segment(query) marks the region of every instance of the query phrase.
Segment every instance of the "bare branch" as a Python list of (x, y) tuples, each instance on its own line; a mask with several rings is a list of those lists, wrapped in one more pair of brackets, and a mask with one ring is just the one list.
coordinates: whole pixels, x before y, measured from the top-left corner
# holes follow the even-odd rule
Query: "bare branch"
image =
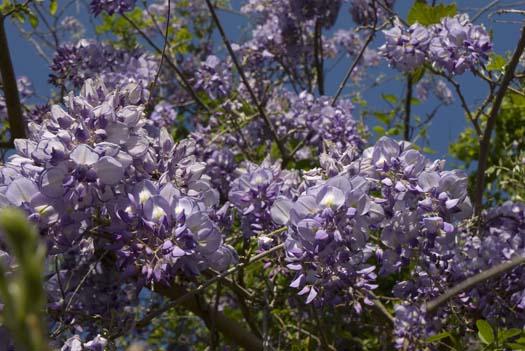
[(148, 100), (148, 104), (149, 106), (153, 95), (153, 91), (157, 84), (161, 71), (164, 60), (166, 56), (166, 51), (168, 46), (169, 24), (170, 26), (171, 4), (171, 0), (168, 0), (168, 10), (166, 22), (166, 27), (164, 35), (164, 44), (162, 49), (161, 58), (160, 60), (158, 69), (153, 82), (151, 86), (151, 92)]
[[(377, 16), (374, 16), (374, 22), (373, 27), (368, 37), (363, 46), (350, 67), (347, 72), (344, 79), (340, 84), (336, 93), (332, 101), (332, 106), (336, 106), (335, 105), (344, 88), (357, 65), (363, 56), (367, 48), (375, 36), (377, 24)], [(375, 4), (375, 1), (372, 2)]]
[(481, 212), (482, 206), (485, 183), (485, 172), (487, 168), (490, 142), (491, 137), (503, 99), (514, 76), (514, 73), (519, 62), (519, 60), (525, 48), (525, 25), (522, 29), (520, 38), (515, 51), (509, 63), (506, 68), (497, 92), (489, 114), (484, 132), (480, 142), (480, 150), (478, 162), (478, 167), (476, 179), (476, 186), (474, 196), (474, 201), (475, 215), (479, 216)]

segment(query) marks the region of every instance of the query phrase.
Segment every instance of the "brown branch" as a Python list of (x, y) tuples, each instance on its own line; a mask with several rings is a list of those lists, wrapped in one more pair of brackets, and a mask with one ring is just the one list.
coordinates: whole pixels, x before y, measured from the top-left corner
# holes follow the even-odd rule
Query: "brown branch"
[(249, 83), (247, 78), (233, 50), (230, 42), (217, 15), (214, 6), (210, 0), (206, 0), (206, 3), (212, 16), (214, 22), (218, 29), (224, 44), (240, 76), (243, 83), (248, 91), (251, 98), (264, 122), (272, 138), (276, 143), (283, 159), (283, 166), (288, 162), (288, 154), (286, 149), (280, 139), (279, 139), (271, 121), (265, 112)]
[(440, 306), (458, 294), (484, 281), (488, 280), (506, 272), (524, 263), (525, 263), (525, 256), (517, 256), (511, 260), (507, 261), (475, 275), (469, 278), (445, 292), (445, 293), (427, 303), (425, 307), (427, 312), (432, 312)]
[(240, 323), (225, 316), (223, 313), (214, 311), (213, 307), (208, 304), (201, 298), (188, 292), (179, 286), (158, 286), (157, 292), (166, 297), (172, 300), (179, 301), (180, 305), (192, 312), (204, 320), (207, 325), (214, 325), (216, 329), (228, 339), (247, 350), (262, 350), (263, 348), (261, 340), (243, 327)]
[(520, 58), (525, 48), (525, 25), (521, 31), (521, 35), (515, 51), (510, 61), (505, 70), (502, 80), (491, 108), (483, 135), (480, 141), (480, 152), (478, 162), (478, 167), (476, 179), (476, 186), (474, 196), (474, 201), (475, 215), (480, 215), (482, 207), (484, 189), (485, 185), (485, 173), (487, 168), (491, 135), (495, 126), (498, 114), (506, 92), (512, 80)]
[(9, 123), (10, 127), (10, 138), (9, 145), (12, 147), (16, 138), (26, 138), (26, 125), (20, 100), (18, 88), (13, 66), (10, 55), (7, 37), (5, 30), (5, 17), (0, 17), (0, 74), (3, 84)]

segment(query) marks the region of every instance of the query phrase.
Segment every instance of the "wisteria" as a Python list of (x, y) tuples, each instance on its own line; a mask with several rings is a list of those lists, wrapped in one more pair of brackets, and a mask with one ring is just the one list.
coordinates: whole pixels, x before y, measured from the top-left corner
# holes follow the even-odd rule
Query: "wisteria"
[(137, 83), (143, 88), (141, 100), (146, 101), (149, 95), (147, 87), (153, 81), (156, 74), (158, 65), (157, 60), (148, 54), (137, 52), (128, 52), (109, 45), (83, 39), (74, 45), (67, 44), (58, 48), (51, 67), (53, 72), (50, 76), (50, 82), (58, 86), (72, 87), (79, 88), (86, 79), (93, 78), (103, 79), (105, 84), (110, 88), (121, 88), (129, 83)]
[[(476, 13), (461, 13), (455, 4), (417, 1), (405, 12), (405, 3), (393, 0), (249, 0), (238, 2), (202, 0), (161, 0), (144, 3), (133, 0), (92, 0), (76, 7), (57, 1), (13, 4), (8, 0), (0, 6), (0, 103), (0, 315), (0, 349), (82, 351), (171, 349), (321, 350), (522, 350), (525, 346), (525, 198), (520, 181), (525, 176), (521, 154), (525, 29), (509, 53), (499, 46), (492, 16), (519, 15), (524, 11), (491, 4)], [(22, 23), (17, 27), (46, 62), (47, 91), (20, 68), (4, 34), (4, 20), (11, 16)], [(459, 132), (460, 119), (469, 124), (456, 142), (450, 142)], [(483, 83), (488, 97), (480, 97)], [(516, 183), (506, 183), (511, 172)], [(76, 15), (84, 10), (89, 18)]]
[(392, 66), (402, 71), (410, 71), (422, 66), (426, 62), (452, 74), (462, 74), (468, 69), (473, 69), (480, 64), (487, 61), (492, 48), (492, 44), (489, 36), (482, 25), (472, 25), (467, 15), (459, 15), (452, 18), (445, 18), (438, 24), (426, 27), (416, 23), (407, 28), (402, 23), (398, 21), (394, 27), (388, 30), (384, 31), (386, 42), (381, 49), (382, 53), (389, 61)]
[(121, 13), (126, 12), (132, 10), (135, 4), (135, 0), (91, 0), (90, 7), (92, 12), (96, 17), (103, 12), (105, 12), (110, 15), (112, 15), (115, 13)]

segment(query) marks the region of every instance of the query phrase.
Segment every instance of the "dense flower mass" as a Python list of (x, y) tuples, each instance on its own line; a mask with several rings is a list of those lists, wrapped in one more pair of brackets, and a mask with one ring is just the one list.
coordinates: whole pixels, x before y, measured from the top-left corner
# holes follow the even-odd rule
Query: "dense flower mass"
[(472, 24), (466, 14), (450, 17), (446, 17), (438, 24), (426, 27), (416, 23), (407, 28), (397, 20), (393, 28), (384, 31), (386, 42), (381, 48), (382, 53), (393, 67), (405, 72), (414, 70), (427, 62), (452, 74), (462, 74), (468, 69), (472, 69), (481, 63), (486, 61), (492, 49), (492, 44), (489, 36), (483, 26)]
[(232, 183), (228, 198), (234, 207), (239, 211), (242, 231), (245, 237), (249, 237), (255, 235), (264, 231), (269, 232), (274, 229), (270, 212), (273, 205), (278, 196), (284, 196), (289, 198), (293, 198), (294, 191), (297, 184), (296, 178), (293, 173), (281, 170), (279, 164), (272, 165), (267, 159), (259, 166), (251, 164), (247, 164), (245, 169), (239, 170), (242, 174), (236, 179)]
[(419, 67), (424, 63), (427, 55), (428, 48), (431, 38), (431, 32), (425, 27), (417, 23), (413, 24), (409, 28), (405, 28), (400, 22), (396, 22), (393, 28), (384, 31), (386, 42), (381, 48), (381, 52), (389, 61), (391, 65), (401, 71), (407, 72)]
[(97, 77), (102, 80), (109, 89), (121, 88), (130, 83), (138, 83), (142, 88), (142, 101), (146, 101), (149, 95), (148, 86), (153, 81), (158, 69), (157, 59), (150, 55), (139, 51), (131, 52), (116, 48), (110, 45), (82, 39), (75, 45), (64, 45), (58, 48), (51, 66), (50, 82), (57, 86), (80, 88), (86, 79)]
[[(46, 235), (51, 254), (74, 255), (77, 249), (84, 255), (85, 265), (77, 261), (75, 270), (63, 261), (63, 276), (54, 280), (67, 281), (71, 284), (59, 291), (66, 294), (75, 293), (76, 281), (83, 278), (79, 271), (85, 270), (84, 279), (93, 291), (85, 296), (88, 300), (76, 299), (69, 306), (69, 312), (104, 314), (107, 309), (102, 304), (93, 305), (89, 296), (103, 296), (110, 299), (119, 295), (127, 277), (139, 275), (138, 282), (166, 281), (179, 274), (194, 275), (209, 267), (222, 271), (235, 260), (235, 254), (230, 247), (224, 245), (220, 225), (221, 213), (213, 211), (219, 200), (218, 193), (203, 174), (204, 164), (197, 162), (192, 154), (194, 147), (191, 141), (175, 144), (165, 130), (146, 124), (142, 106), (136, 105), (140, 99), (140, 86), (132, 83), (119, 90), (109, 91), (101, 81), (95, 82), (87, 80), (79, 96), (68, 95), (65, 107), (53, 105), (49, 116), (40, 123), (32, 122), (29, 127), (30, 139), (16, 139), (16, 152), (1, 169), (3, 205), (21, 206)], [(104, 263), (96, 272), (88, 268), (93, 264), (102, 264), (99, 250), (114, 252), (116, 260), (113, 264)], [(53, 308), (60, 310), (64, 301), (55, 289), (57, 300)], [(119, 279), (107, 279), (118, 271), (125, 274)], [(114, 310), (119, 308), (115, 301), (107, 302)], [(119, 298), (123, 309), (127, 303)]]
[(105, 12), (110, 15), (112, 15), (115, 13), (123, 13), (129, 11), (133, 9), (135, 5), (135, 0), (92, 0), (90, 4), (90, 8), (92, 12), (97, 17), (100, 13)]
[[(473, 123), (472, 136), (486, 133), (483, 115), (492, 100), (478, 108), (482, 117), (470, 116), (468, 96), (462, 96), (457, 75), (470, 71), (493, 87), (491, 80), (524, 68), (491, 53), (493, 44), (487, 30), (445, 4), (427, 5), (417, 0), (405, 22), (396, 12), (395, 0), (248, 0), (240, 2), (194, 0), (159, 0), (147, 3), (130, 0), (90, 0), (90, 10), (96, 18), (96, 33), (107, 40), (84, 39), (84, 23), (53, 3), (45, 35), (37, 22), (34, 33), (44, 40), (39, 54), (53, 52), (49, 82), (56, 88), (43, 102), (25, 76), (16, 80), (26, 126), (24, 137), (11, 141), (7, 115), (15, 102), (7, 84), (0, 85), (0, 131), (3, 162), (0, 166), (0, 207), (19, 207), (38, 231), (32, 231), (35, 243), (42, 239), (38, 278), (44, 286), (35, 320), (12, 308), (9, 294), (18, 296), (27, 268), (0, 213), (0, 291), (2, 320), (22, 318), (19, 329), (30, 339), (26, 324), (44, 325), (51, 349), (65, 351), (133, 350), (132, 340), (145, 340), (145, 349), (227, 349), (221, 343), (231, 339), (241, 349), (441, 350), (491, 347), (475, 329), (480, 320), (493, 326), (497, 347), (506, 350), (525, 340), (525, 267), (520, 263), (447, 297), (447, 292), (470, 278), (525, 255), (525, 204), (505, 200), (522, 198), (490, 177), (485, 194), (472, 191), (467, 172), (445, 168), (445, 160), (432, 160), (421, 151), (431, 146), (426, 127), (454, 102), (455, 92)], [(508, 110), (520, 110), (524, 103), (517, 78), (508, 84), (514, 90), (503, 95), (494, 140), (509, 140), (516, 163), (508, 162), (521, 182), (519, 137), (508, 138), (501, 131)], [(241, 33), (215, 32), (230, 10), (239, 11), (247, 23)], [(388, 106), (386, 110), (367, 97), (379, 88)], [(0, 324), (0, 346), (14, 344), (6, 336)], [(386, 41), (378, 48), (374, 39), (382, 30)], [(401, 74), (380, 67), (382, 57)], [(424, 102), (438, 104), (425, 118)], [(512, 118), (511, 128), (521, 130), (519, 118)], [(501, 174), (494, 166), (479, 175)], [(469, 160), (483, 153), (470, 148)], [(402, 84), (391, 77), (404, 76)], [(450, 16), (437, 18), (445, 10)]]
[(316, 97), (306, 91), (297, 94), (290, 92), (278, 93), (271, 102), (269, 107), (274, 118), (278, 134), (283, 138), (292, 138), (307, 147), (314, 147), (318, 152), (326, 148), (335, 148), (340, 151), (347, 150), (350, 146), (358, 152), (362, 149), (364, 142), (357, 130), (357, 124), (352, 115), (353, 105), (349, 100), (341, 99), (333, 107), (331, 98), (325, 97)]
[[(294, 202), (284, 199), (277, 201), (272, 210), (275, 222), (282, 224), (288, 224), (290, 228), (286, 241), (286, 250), (291, 269), (299, 271), (293, 286), (303, 288), (302, 293), (311, 292), (307, 301), (312, 301), (321, 289), (327, 296), (340, 294), (349, 286), (366, 291), (374, 288), (375, 269), (380, 274), (387, 274), (399, 271), (422, 253), (429, 253), (452, 239), (456, 232), (455, 223), (471, 215), (470, 203), (466, 191), (466, 176), (457, 171), (443, 171), (443, 162), (431, 162), (407, 143), (399, 143), (387, 138), (381, 138), (374, 147), (365, 150), (362, 155), (343, 166), (338, 176), (314, 183)], [(371, 234), (380, 236), (381, 243), (370, 243)], [(374, 255), (379, 261), (378, 269), (369, 263)], [(324, 162), (336, 166), (338, 160)], [(357, 311), (361, 308), (356, 304)]]
[(492, 44), (489, 35), (485, 30), (483, 26), (472, 24), (467, 15), (459, 15), (451, 18), (444, 18), (439, 25), (433, 27), (433, 37), (429, 45), (430, 59), (436, 66), (445, 69), (452, 74), (461, 74), (466, 70), (471, 68), (487, 60), (492, 48)]

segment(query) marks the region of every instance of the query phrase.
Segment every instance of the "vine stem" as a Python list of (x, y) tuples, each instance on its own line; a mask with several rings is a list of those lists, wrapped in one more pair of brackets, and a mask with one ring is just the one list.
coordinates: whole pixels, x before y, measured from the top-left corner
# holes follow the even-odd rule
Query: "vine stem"
[[(377, 28), (377, 16), (374, 16), (374, 20), (373, 27), (367, 39), (363, 45), (360, 51), (351, 65), (348, 70), (343, 80), (340, 84), (331, 104), (333, 106), (335, 106), (343, 90), (351, 76), (357, 65), (363, 56), (367, 48), (372, 41), (375, 35)], [(373, 4), (375, 11), (375, 0), (371, 3)]]
[(271, 121), (267, 115), (250, 85), (244, 71), (241, 66), (237, 58), (229, 40), (217, 15), (214, 6), (210, 0), (205, 0), (211, 14), (213, 20), (218, 29), (223, 42), (240, 76), (243, 83), (248, 91), (249, 94), (252, 101), (255, 105), (259, 114), (262, 118), (272, 138), (276, 143), (283, 160), (283, 166), (289, 161), (289, 159), (287, 151), (284, 145), (278, 137), (273, 125)]
[(150, 105), (151, 100), (153, 96), (153, 91), (155, 88), (158, 82), (164, 60), (166, 56), (166, 52), (168, 45), (168, 41), (170, 23), (171, 9), (171, 0), (168, 0), (168, 9), (166, 21), (166, 27), (164, 35), (164, 42), (158, 69), (151, 87), (151, 90), (147, 105)]
[(517, 256), (511, 260), (504, 262), (477, 274), (465, 280), (459, 284), (453, 287), (441, 295), (427, 303), (425, 307), (427, 312), (432, 312), (440, 306), (458, 294), (486, 280), (490, 279), (506, 272), (520, 265), (525, 263), (525, 256)]
[(500, 85), (491, 108), (483, 134), (480, 140), (480, 149), (478, 163), (478, 168), (476, 178), (476, 186), (474, 196), (474, 205), (475, 215), (480, 216), (482, 209), (483, 196), (485, 185), (485, 173), (487, 168), (491, 136), (506, 92), (514, 76), (514, 73), (520, 58), (525, 48), (525, 25), (521, 31), (521, 36), (511, 59), (506, 68)]
[(8, 143), (9, 148), (14, 146), (14, 140), (18, 138), (26, 138), (26, 125), (21, 103), (15, 75), (10, 53), (5, 27), (5, 16), (0, 16), (0, 74), (2, 81), (6, 103), (9, 126), (10, 126), (10, 139)]

